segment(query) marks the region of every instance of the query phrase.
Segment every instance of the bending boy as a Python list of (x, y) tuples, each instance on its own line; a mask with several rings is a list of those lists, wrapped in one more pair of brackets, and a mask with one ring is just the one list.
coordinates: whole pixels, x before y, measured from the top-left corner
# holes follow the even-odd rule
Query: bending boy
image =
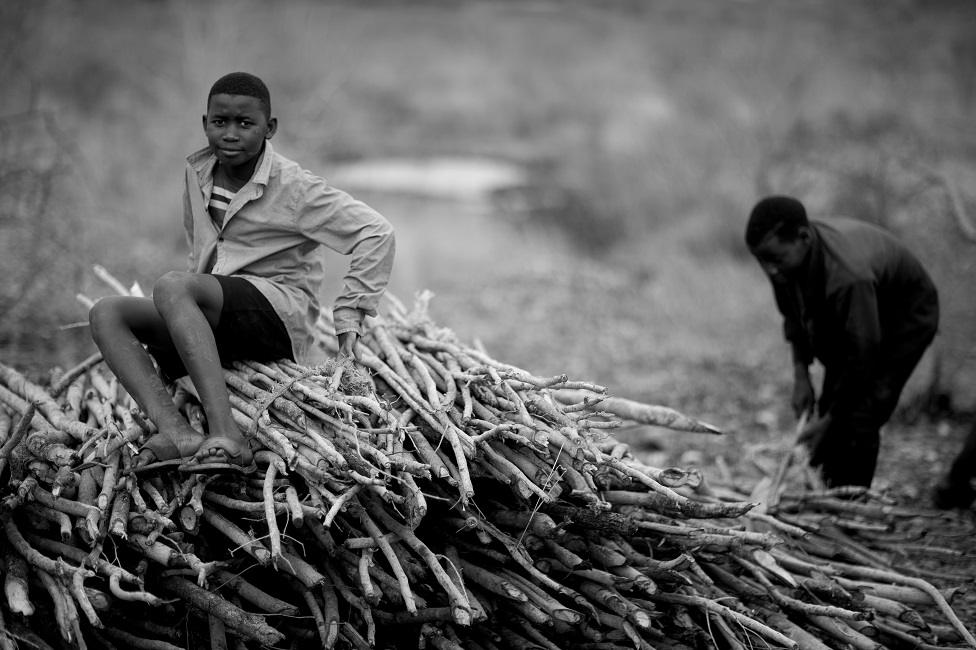
[[(816, 401), (817, 413), (799, 436), (811, 451), (811, 465), (820, 467), (827, 486), (853, 485), (870, 486), (875, 471), (882, 425), (891, 417), (906, 382), (936, 333), (939, 315), (937, 289), (917, 258), (890, 233), (863, 222), (845, 219), (809, 221), (804, 206), (793, 197), (775, 196), (762, 199), (751, 212), (746, 233), (747, 245), (771, 281), (779, 310), (784, 318), (785, 335), (792, 347), (795, 381), (792, 405), (797, 416), (811, 411)], [(825, 373), (819, 401), (815, 399), (808, 368), (815, 358), (823, 364)]]
[[(270, 142), (277, 129), (266, 84), (253, 75), (237, 72), (217, 79), (209, 93), (203, 127), (209, 146), (187, 157), (183, 222), (189, 245), (189, 271), (165, 273), (154, 285), (151, 298), (109, 297), (97, 301), (89, 315), (93, 338), (112, 371), (160, 430), (142, 448), (135, 464), (137, 469), (148, 465), (185, 463), (190, 471), (253, 467), (252, 453), (234, 420), (221, 366), (237, 359), (270, 360), (285, 358), (302, 363), (316, 362), (312, 331), (319, 312), (318, 293), (324, 277), (322, 245), (350, 257), (349, 268), (333, 311), (341, 355), (352, 355), (365, 315), (373, 315), (391, 274), (395, 246), (392, 227), (380, 214), (274, 151)], [(194, 431), (178, 411), (165, 384), (188, 374), (199, 394), (207, 421), (207, 436)]]

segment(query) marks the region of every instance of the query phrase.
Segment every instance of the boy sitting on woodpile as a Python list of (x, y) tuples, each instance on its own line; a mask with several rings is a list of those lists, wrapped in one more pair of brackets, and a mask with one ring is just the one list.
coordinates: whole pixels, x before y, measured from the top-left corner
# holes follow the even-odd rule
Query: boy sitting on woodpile
[[(221, 366), (237, 359), (268, 360), (287, 358), (303, 363), (316, 362), (312, 331), (319, 312), (318, 293), (324, 277), (322, 245), (351, 258), (342, 293), (336, 299), (333, 313), (341, 355), (352, 355), (366, 315), (374, 315), (392, 269), (394, 246), (393, 228), (380, 214), (274, 151), (270, 143), (277, 127), (266, 85), (254, 75), (238, 72), (217, 79), (210, 91), (202, 124), (209, 146), (187, 157), (183, 222), (190, 249), (188, 272), (168, 272), (155, 283), (151, 297), (110, 297), (99, 300), (89, 313), (93, 337), (111, 370), (160, 430), (142, 448), (135, 464), (137, 471), (174, 465), (191, 472), (253, 469), (252, 452), (233, 418)], [(165, 382), (189, 374), (206, 414), (207, 436), (193, 430), (177, 409)]]
[[(816, 400), (817, 412), (800, 434), (800, 441), (811, 450), (811, 465), (820, 467), (827, 486), (853, 485), (869, 487), (874, 476), (880, 440), (880, 429), (894, 411), (905, 383), (936, 334), (939, 314), (937, 289), (918, 259), (891, 234), (869, 224), (852, 220), (809, 221), (802, 202), (787, 196), (771, 196), (759, 201), (751, 212), (746, 232), (746, 243), (772, 283), (777, 305), (784, 319), (784, 333), (792, 348), (795, 381), (792, 405), (797, 417), (810, 412)], [(808, 368), (816, 358), (824, 365), (825, 375), (819, 401), (815, 397)]]

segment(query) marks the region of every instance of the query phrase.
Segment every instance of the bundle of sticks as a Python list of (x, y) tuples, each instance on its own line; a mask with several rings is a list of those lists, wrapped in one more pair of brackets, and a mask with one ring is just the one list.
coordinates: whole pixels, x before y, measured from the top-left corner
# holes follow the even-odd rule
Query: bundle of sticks
[[(249, 475), (164, 474), (150, 478), (130, 471), (138, 446), (156, 431), (96, 355), (41, 385), (0, 364), (0, 470), (10, 477), (2, 502), (0, 545), (5, 581), (3, 650), (23, 640), (38, 647), (239, 648), (266, 647), (496, 649), (732, 648), (923, 647), (976, 647), (975, 641), (941, 591), (924, 579), (867, 563), (859, 554), (838, 552), (826, 530), (789, 513), (792, 501), (784, 496), (778, 511), (764, 508), (731, 485), (709, 484), (698, 470), (649, 467), (611, 436), (614, 428), (628, 421), (711, 435), (718, 429), (671, 409), (608, 396), (605, 388), (563, 376), (541, 377), (495, 359), (431, 321), (425, 295), (409, 311), (395, 301), (369, 328), (357, 350), (357, 361), (333, 361), (311, 369), (288, 362), (236, 364), (224, 372), (238, 424), (253, 443), (259, 472)], [(204, 433), (207, 425), (191, 383), (181, 379), (172, 394), (191, 424)], [(336, 349), (326, 316), (320, 322), (322, 345)]]

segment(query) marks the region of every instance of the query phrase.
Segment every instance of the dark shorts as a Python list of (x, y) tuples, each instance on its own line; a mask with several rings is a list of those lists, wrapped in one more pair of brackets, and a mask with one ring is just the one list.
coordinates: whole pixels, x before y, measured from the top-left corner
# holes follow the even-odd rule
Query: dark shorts
[[(223, 365), (229, 366), (231, 362), (239, 360), (270, 361), (284, 358), (293, 360), (291, 341), (285, 326), (264, 295), (250, 281), (232, 276), (212, 275), (220, 283), (223, 294), (223, 304), (218, 325), (214, 331), (218, 352)], [(175, 349), (149, 346), (149, 351), (156, 361), (164, 377), (171, 381), (187, 374), (187, 370)]]

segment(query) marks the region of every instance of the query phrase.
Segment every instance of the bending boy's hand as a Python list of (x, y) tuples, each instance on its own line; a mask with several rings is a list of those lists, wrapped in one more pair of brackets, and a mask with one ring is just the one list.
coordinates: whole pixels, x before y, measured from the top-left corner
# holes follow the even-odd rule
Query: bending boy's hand
[(357, 333), (353, 331), (338, 334), (339, 357), (351, 358), (356, 359), (355, 349), (359, 337)]
[(796, 443), (806, 446), (810, 453), (811, 459), (816, 458), (818, 450), (822, 443), (832, 420), (830, 414), (814, 419), (805, 426), (799, 434)]
[(813, 391), (813, 382), (810, 381), (810, 376), (805, 369), (802, 373), (798, 371), (794, 374), (793, 389), (793, 396), (789, 403), (793, 408), (793, 415), (798, 417), (813, 410), (813, 406), (816, 401), (816, 397)]

